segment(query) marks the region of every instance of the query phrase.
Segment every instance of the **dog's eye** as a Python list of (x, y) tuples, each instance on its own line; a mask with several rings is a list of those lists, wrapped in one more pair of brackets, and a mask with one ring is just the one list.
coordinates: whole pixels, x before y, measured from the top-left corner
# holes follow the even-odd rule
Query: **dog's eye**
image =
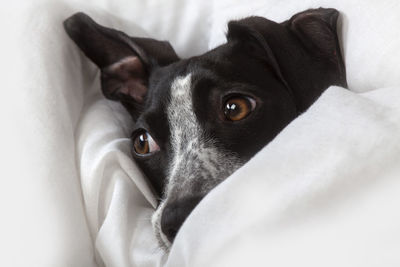
[(134, 150), (136, 154), (143, 155), (158, 151), (160, 149), (158, 145), (153, 139), (149, 133), (143, 130), (142, 130), (136, 134), (134, 139), (133, 142)]
[(256, 105), (256, 101), (252, 98), (247, 96), (235, 96), (230, 98), (225, 102), (224, 107), (224, 114), (227, 120), (234, 121), (238, 121), (243, 119), (249, 115), (254, 109)]

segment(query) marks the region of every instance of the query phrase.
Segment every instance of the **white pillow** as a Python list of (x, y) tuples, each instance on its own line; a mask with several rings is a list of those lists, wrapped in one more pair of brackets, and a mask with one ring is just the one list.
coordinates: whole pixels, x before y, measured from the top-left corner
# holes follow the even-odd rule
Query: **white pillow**
[[(132, 35), (144, 36), (147, 31), (151, 37), (170, 40), (179, 54), (185, 56), (202, 52), (207, 48), (208, 40), (209, 20), (204, 20), (210, 9), (208, 3), (189, 1), (126, 0), (50, 1), (9, 1), (0, 8), (0, 23), (4, 39), (0, 42), (2, 57), (1, 71), (2, 75), (1, 136), (1, 160), (2, 164), (1, 195), (2, 223), (0, 229), (1, 266), (86, 266), (97, 266), (102, 260), (95, 261), (94, 241), (107, 265), (123, 266), (140, 263), (150, 264), (158, 259), (157, 255), (145, 257), (159, 252), (146, 249), (151, 245), (156, 245), (151, 229), (150, 218), (154, 202), (144, 185), (142, 176), (129, 157), (129, 143), (126, 137), (130, 133), (123, 126), (129, 126), (130, 119), (122, 109), (114, 108), (119, 104), (104, 100), (100, 94), (98, 71), (67, 36), (62, 25), (62, 21), (77, 11), (84, 11), (104, 25), (118, 28)], [(140, 217), (126, 229), (119, 222), (132, 223), (132, 217), (126, 220), (125, 211)], [(95, 170), (112, 163), (116, 163), (102, 175)], [(99, 239), (97, 235), (99, 230), (103, 230)], [(91, 137), (86, 144), (85, 137)], [(141, 234), (133, 235), (135, 231)], [(80, 178), (93, 178), (86, 180)]]

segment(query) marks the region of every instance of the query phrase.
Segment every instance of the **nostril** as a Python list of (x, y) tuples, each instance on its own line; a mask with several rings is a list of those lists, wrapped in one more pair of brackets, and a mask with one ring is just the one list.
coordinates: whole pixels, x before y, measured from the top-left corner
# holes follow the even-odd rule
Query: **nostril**
[(164, 228), (166, 229), (162, 229), (162, 230), (164, 234), (168, 239), (171, 243), (172, 243), (179, 229), (179, 226), (175, 227), (176, 226), (168, 226), (166, 227)]
[(161, 220), (161, 230), (171, 243), (172, 243), (181, 225), (182, 225), (188, 214), (184, 214), (182, 210), (183, 206), (176, 203), (172, 203), (166, 205), (162, 213)]
[(185, 220), (191, 212), (200, 201), (203, 197), (191, 197), (189, 198), (185, 198), (169, 203), (167, 203), (162, 213), (161, 220), (161, 230), (171, 243), (172, 243), (175, 237), (181, 226)]

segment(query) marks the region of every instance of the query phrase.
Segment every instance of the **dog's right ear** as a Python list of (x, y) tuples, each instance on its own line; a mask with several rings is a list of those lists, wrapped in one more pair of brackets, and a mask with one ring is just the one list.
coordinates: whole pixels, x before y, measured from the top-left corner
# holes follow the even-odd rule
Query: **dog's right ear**
[(164, 66), (173, 63), (179, 59), (171, 45), (167, 42), (146, 38), (136, 38), (130, 37), (123, 32), (101, 26), (84, 13), (77, 13), (64, 21), (64, 26), (66, 31), (72, 40), (77, 44), (87, 57), (91, 59), (101, 70), (101, 83), (103, 94), (109, 99), (121, 101), (131, 114), (132, 114), (143, 101), (148, 89), (147, 87), (149, 75), (154, 68), (158, 66)]

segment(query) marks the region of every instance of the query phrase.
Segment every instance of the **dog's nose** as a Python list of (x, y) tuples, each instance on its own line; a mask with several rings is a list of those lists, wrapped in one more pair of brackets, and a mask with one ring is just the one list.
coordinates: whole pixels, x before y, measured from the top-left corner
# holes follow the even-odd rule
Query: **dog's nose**
[(161, 230), (171, 243), (172, 243), (178, 231), (185, 220), (191, 212), (200, 201), (203, 197), (199, 197), (188, 197), (169, 203), (167, 203), (162, 213), (161, 220)]

